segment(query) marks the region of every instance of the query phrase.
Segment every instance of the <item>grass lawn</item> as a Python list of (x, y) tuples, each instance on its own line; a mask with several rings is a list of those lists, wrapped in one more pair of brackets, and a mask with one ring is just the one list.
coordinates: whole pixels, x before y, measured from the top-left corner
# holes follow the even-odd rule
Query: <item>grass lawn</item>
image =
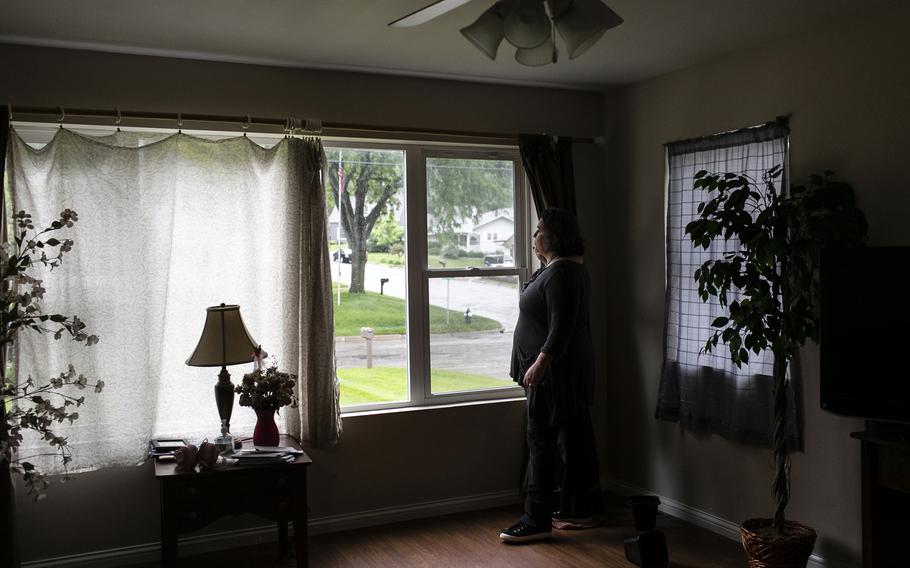
[[(403, 299), (382, 295), (372, 292), (366, 292), (362, 294), (349, 294), (346, 288), (342, 288), (341, 297), (341, 305), (334, 304), (335, 316), (335, 336), (359, 336), (361, 327), (371, 327), (376, 335), (405, 334), (405, 304)], [(500, 323), (488, 318), (474, 316), (470, 324), (464, 323), (464, 316), (460, 311), (449, 310), (449, 326), (445, 322), (445, 308), (430, 306), (431, 333), (448, 333), (453, 332), (498, 330), (502, 327)], [(336, 297), (337, 285), (333, 284), (333, 301)]]
[[(381, 367), (368, 368), (353, 368), (341, 369), (337, 371), (340, 383), (340, 401), (343, 406), (384, 402), (401, 401), (407, 399), (406, 372), (405, 368)], [(432, 385), (434, 393), (473, 390), (514, 386), (514, 381), (467, 374), (453, 371), (432, 370)]]

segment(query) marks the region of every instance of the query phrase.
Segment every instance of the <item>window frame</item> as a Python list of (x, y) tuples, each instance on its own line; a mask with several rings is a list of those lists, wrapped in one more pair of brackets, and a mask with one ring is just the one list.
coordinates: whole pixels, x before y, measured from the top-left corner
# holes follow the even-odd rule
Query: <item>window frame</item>
[[(531, 222), (530, 191), (517, 147), (493, 145), (487, 146), (446, 143), (425, 144), (370, 141), (324, 140), (323, 144), (328, 155), (331, 148), (374, 149), (401, 150), (404, 154), (403, 186), (405, 219), (405, 256), (407, 344), (407, 400), (381, 403), (341, 406), (341, 416), (365, 412), (483, 401), (511, 399), (525, 396), (522, 388), (517, 385), (493, 389), (433, 394), (431, 387), (429, 315), (429, 280), (437, 278), (492, 276), (516, 276), (520, 284), (529, 278), (532, 265), (530, 227)], [(427, 200), (426, 163), (429, 158), (510, 160), (513, 164), (513, 217), (515, 241), (514, 267), (431, 268), (427, 266)], [(516, 302), (520, 293), (516, 288)]]

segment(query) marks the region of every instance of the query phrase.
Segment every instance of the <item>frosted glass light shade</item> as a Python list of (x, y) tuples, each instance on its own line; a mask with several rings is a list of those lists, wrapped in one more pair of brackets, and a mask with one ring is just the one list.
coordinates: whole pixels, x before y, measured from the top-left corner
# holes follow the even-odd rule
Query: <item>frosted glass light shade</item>
[(551, 24), (542, 0), (514, 0), (505, 16), (503, 29), (506, 40), (517, 48), (535, 48), (546, 42), (551, 36)]
[(622, 23), (623, 19), (600, 0), (574, 0), (570, 5), (561, 11), (555, 19), (555, 24), (566, 45), (567, 51), (570, 59), (574, 59), (586, 51), (598, 41), (607, 30)]
[(551, 37), (538, 47), (532, 48), (517, 48), (515, 56), (516, 61), (526, 66), (541, 66), (556, 62), (558, 55), (555, 44), (553, 42)]
[(187, 365), (204, 367), (233, 365), (253, 361), (255, 349), (259, 346), (250, 335), (242, 319), (239, 306), (222, 304), (218, 306), (208, 307), (202, 335), (195, 349), (186, 361)]
[(474, 23), (460, 30), (463, 36), (492, 60), (495, 60), (499, 46), (504, 36), (503, 28), (504, 24), (501, 12), (501, 3), (497, 2), (494, 6), (485, 11)]

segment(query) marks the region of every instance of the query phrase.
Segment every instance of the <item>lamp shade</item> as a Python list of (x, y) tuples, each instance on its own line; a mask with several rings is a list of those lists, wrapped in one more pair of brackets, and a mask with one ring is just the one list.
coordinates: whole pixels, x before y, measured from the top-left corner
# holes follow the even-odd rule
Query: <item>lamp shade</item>
[(499, 46), (504, 36), (503, 27), (503, 19), (501, 9), (501, 3), (498, 2), (488, 9), (472, 24), (460, 30), (461, 34), (492, 60), (495, 60)]
[(622, 23), (623, 19), (600, 0), (574, 0), (568, 5), (564, 2), (552, 2), (551, 6), (558, 4), (562, 6), (554, 11), (554, 18), (556, 27), (565, 42), (569, 58), (574, 59), (586, 51), (598, 41), (607, 30)]
[(532, 48), (540, 46), (551, 37), (551, 23), (544, 7), (543, 0), (513, 0), (505, 15), (503, 29), (505, 38), (514, 46), (520, 48)]
[(556, 47), (551, 38), (539, 46), (534, 48), (517, 48), (515, 56), (516, 61), (526, 66), (542, 66), (552, 63), (556, 63), (558, 55)]
[(254, 353), (258, 345), (250, 335), (242, 319), (239, 305), (227, 305), (223, 304), (219, 306), (208, 307), (204, 327), (199, 341), (195, 349), (186, 361), (186, 365), (206, 367), (231, 365), (250, 362), (254, 360)]

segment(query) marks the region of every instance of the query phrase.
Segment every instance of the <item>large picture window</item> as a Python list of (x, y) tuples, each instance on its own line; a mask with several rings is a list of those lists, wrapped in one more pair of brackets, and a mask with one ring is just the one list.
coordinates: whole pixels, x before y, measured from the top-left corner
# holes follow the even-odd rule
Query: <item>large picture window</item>
[(329, 207), (329, 233), (335, 301), (335, 333), (337, 365), (342, 407), (348, 411), (514, 396), (520, 392), (508, 375), (512, 335), (518, 314), (519, 282), (527, 278), (529, 257), (528, 205), (517, 151), (464, 148), (370, 145), (327, 146), (329, 181), (326, 188)]
[[(150, 438), (180, 436), (198, 440), (218, 431), (220, 420), (211, 390), (217, 374), (208, 369), (184, 363), (198, 339), (206, 307), (222, 302), (241, 305), (245, 323), (276, 365), (298, 374), (297, 394), (307, 404), (281, 412), (288, 431), (315, 445), (331, 445), (338, 435), (338, 401), (347, 412), (516, 396), (522, 392), (508, 377), (512, 331), (517, 320), (519, 282), (528, 279), (529, 250), (528, 195), (517, 150), (408, 144), (327, 142), (269, 135), (241, 137), (218, 133), (203, 136), (131, 128), (112, 134), (103, 127), (84, 126), (77, 130), (25, 126), (14, 136), (8, 208), (35, 212), (36, 226), (66, 207), (81, 213), (73, 250), (66, 258), (71, 269), (44, 274), (49, 312), (84, 314), (102, 341), (90, 351), (39, 333), (19, 337), (16, 364), (20, 376), (52, 377), (70, 362), (88, 376), (106, 380), (105, 394), (81, 410), (78, 423), (63, 427), (75, 455), (72, 470), (132, 462)], [(235, 404), (230, 431), (241, 437), (251, 432), (256, 414)], [(249, 368), (238, 364), (230, 369), (235, 385)]]

